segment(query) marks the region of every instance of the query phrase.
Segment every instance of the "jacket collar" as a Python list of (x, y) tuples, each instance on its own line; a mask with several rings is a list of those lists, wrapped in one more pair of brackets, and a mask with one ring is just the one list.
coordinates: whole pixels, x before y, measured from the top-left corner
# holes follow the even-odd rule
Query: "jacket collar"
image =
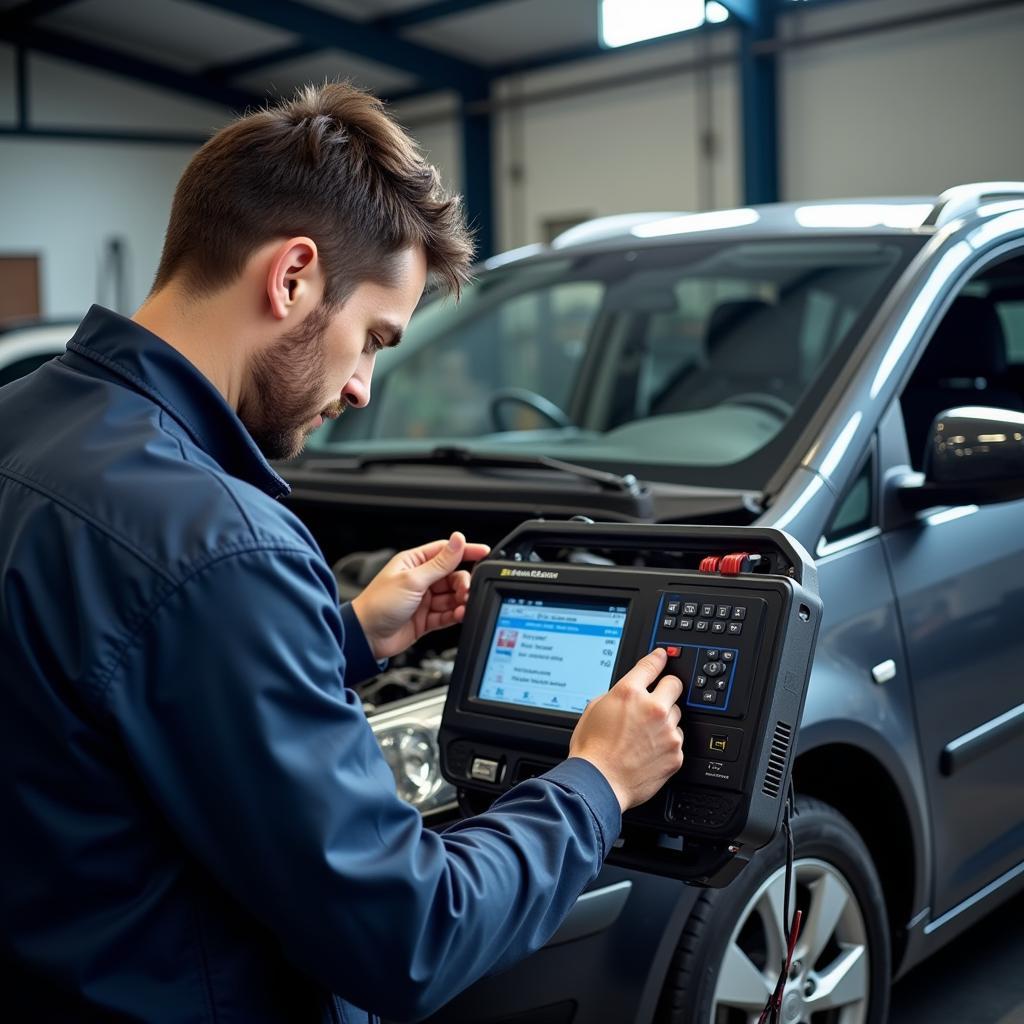
[(129, 319), (98, 305), (93, 305), (67, 346), (68, 351), (103, 367), (134, 390), (147, 396), (177, 421), (197, 445), (210, 455), (226, 472), (258, 487), (273, 498), (285, 497), (291, 490), (261, 453), (239, 418), (208, 379), (179, 352), (156, 335)]

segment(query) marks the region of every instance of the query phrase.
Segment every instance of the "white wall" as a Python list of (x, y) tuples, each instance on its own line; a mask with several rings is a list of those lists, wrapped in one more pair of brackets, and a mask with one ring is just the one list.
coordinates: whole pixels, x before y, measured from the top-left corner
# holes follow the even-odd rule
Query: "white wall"
[[(45, 315), (81, 315), (93, 301), (114, 302), (110, 283), (101, 289), (100, 270), (106, 241), (117, 235), (125, 244), (127, 312), (132, 311), (146, 295), (157, 265), (175, 183), (196, 148), (194, 144), (171, 145), (0, 137), (0, 253), (39, 254), (42, 268), (42, 307)], [(30, 120), (34, 127), (158, 131), (205, 136), (225, 121), (228, 111), (48, 58), (32, 57), (29, 61), (31, 107)], [(14, 59), (8, 47), (0, 47), (0, 123), (15, 123)]]
[[(806, 199), (857, 195), (934, 194), (953, 184), (972, 181), (1024, 179), (1024, 126), (1020, 115), (1024, 90), (1024, 5), (783, 52), (780, 62), (782, 197)], [(787, 35), (810, 35), (860, 23), (956, 5), (953, 0), (860, 0), (797, 12), (783, 19)]]
[(41, 304), (44, 315), (82, 315), (95, 300), (111, 306), (115, 301), (110, 283), (101, 288), (100, 271), (106, 241), (116, 235), (124, 240), (126, 267), (126, 313), (138, 307), (151, 285), (161, 249), (173, 189), (193, 149), (179, 146), (0, 139), (0, 253), (37, 254), (41, 257)]
[[(733, 62), (702, 72), (677, 68), (704, 53), (733, 54), (736, 33), (725, 30), (504, 79), (495, 85), (495, 205), (500, 249), (539, 239), (546, 220), (645, 209), (704, 209), (743, 202), (738, 75)], [(1024, 10), (1022, 6), (783, 52), (779, 58), (782, 198), (936, 192), (959, 181), (1024, 177), (1024, 136), (1019, 100), (1024, 93)], [(42, 253), (46, 313), (78, 313), (97, 297), (98, 264), (105, 240), (116, 233), (127, 240), (130, 306), (142, 301), (157, 263), (173, 186), (195, 147), (0, 138), (0, 252)], [(204, 135), (225, 121), (227, 110), (46, 58), (30, 59), (34, 123), (47, 126), (176, 131)], [(451, 186), (462, 187), (462, 149), (455, 97), (438, 94), (395, 107)], [(780, 32), (807, 35), (919, 11), (949, 8), (960, 0), (853, 0), (785, 14)], [(16, 114), (13, 53), (0, 45), (0, 124), (13, 124)], [(581, 94), (508, 106), (507, 101), (579, 84)], [(653, 72), (657, 77), (625, 84), (601, 81), (618, 75)], [(714, 143), (709, 155), (701, 139), (709, 128)]]
[[(782, 199), (898, 194), (936, 194), (952, 184), (981, 180), (1024, 179), (1024, 135), (1019, 108), (1024, 91), (1024, 9), (1023, 5), (786, 51), (779, 55), (780, 187)], [(727, 65), (705, 75), (687, 72), (632, 85), (596, 85), (585, 95), (522, 105), (496, 114), (495, 191), (498, 245), (506, 249), (540, 239), (546, 219), (577, 214), (594, 216), (639, 209), (727, 207), (743, 202), (738, 73)], [(735, 52), (735, 34), (720, 30), (708, 37), (616, 54), (504, 80), (495, 85), (497, 99), (685, 62), (710, 45), (714, 52)], [(961, 5), (964, 0), (851, 0), (808, 9), (798, 5), (780, 18), (780, 35), (805, 36)], [(440, 137), (458, 153), (456, 122), (416, 128), (413, 133)], [(700, 138), (709, 103), (715, 144), (712, 158), (704, 156)]]
[[(499, 100), (530, 96), (569, 85), (591, 86), (576, 96), (541, 101), (499, 111), (496, 122), (497, 234), (502, 248), (510, 248), (540, 239), (545, 221), (574, 215), (599, 216), (640, 209), (653, 210), (698, 209), (734, 205), (740, 197), (736, 72), (730, 65), (705, 72), (683, 71), (629, 84), (601, 84), (601, 79), (682, 65), (706, 52), (730, 52), (734, 46), (733, 33), (723, 31), (695, 40), (689, 40), (633, 53), (611, 54), (571, 66), (522, 75), (499, 83), (494, 93)], [(704, 154), (701, 139), (703, 119), (708, 119), (714, 145), (710, 157)]]
[(441, 93), (403, 102), (392, 107), (391, 111), (408, 129), (423, 149), (427, 158), (437, 167), (446, 185), (450, 188), (460, 191), (463, 175), (462, 142), (458, 116), (457, 98), (454, 93)]

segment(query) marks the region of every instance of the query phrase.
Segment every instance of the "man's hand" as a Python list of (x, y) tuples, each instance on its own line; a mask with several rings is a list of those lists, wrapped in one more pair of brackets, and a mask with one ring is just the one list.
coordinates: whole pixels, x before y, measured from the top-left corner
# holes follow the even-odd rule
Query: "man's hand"
[(425, 633), (459, 623), (464, 616), (470, 585), (469, 572), (455, 570), (464, 561), (476, 562), (491, 550), (486, 545), (468, 543), (461, 533), (455, 532), (449, 540), (439, 540), (396, 554), (351, 604), (376, 658), (381, 659), (400, 653)]
[(648, 688), (665, 668), (667, 656), (660, 647), (648, 654), (604, 695), (588, 704), (573, 733), (570, 744), (570, 756), (586, 759), (602, 772), (615, 794), (623, 811), (647, 801), (681, 767), (683, 734), (679, 726), (681, 710), (677, 702), (683, 690), (683, 683), (675, 676), (665, 675), (651, 693)]

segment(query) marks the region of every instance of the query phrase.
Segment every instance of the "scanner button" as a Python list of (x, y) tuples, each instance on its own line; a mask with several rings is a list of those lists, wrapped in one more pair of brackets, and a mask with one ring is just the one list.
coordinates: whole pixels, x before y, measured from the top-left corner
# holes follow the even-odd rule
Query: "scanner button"
[(679, 618), (678, 627), (680, 630), (689, 631), (693, 629), (694, 621), (690, 618)]
[(495, 783), (498, 779), (499, 767), (499, 762), (494, 760), (477, 757), (472, 760), (470, 771), (470, 777), (474, 779)]
[(680, 656), (681, 652), (681, 647), (677, 646), (668, 645), (664, 648), (669, 658), (676, 658)]
[(745, 619), (747, 611), (746, 607), (739, 606), (733, 607), (732, 616), (733, 620), (741, 621)]
[(696, 621), (695, 626), (696, 631), (700, 632), (704, 632), (708, 631), (709, 626), (709, 622), (703, 619)]
[(708, 648), (704, 650), (705, 657), (709, 660), (718, 660), (720, 656), (720, 651), (717, 649)]
[(708, 750), (715, 753), (724, 753), (728, 752), (729, 746), (729, 736), (713, 735), (709, 737)]
[(728, 623), (728, 634), (736, 636), (741, 635), (742, 631), (742, 623), (737, 621), (732, 621)]
[(718, 634), (723, 634), (726, 630), (726, 623), (720, 621), (716, 621), (711, 624), (711, 632)]
[(710, 676), (717, 676), (723, 674), (725, 670), (725, 665), (719, 661), (711, 661), (703, 666), (703, 671)]
[(718, 691), (724, 691), (727, 686), (727, 680), (723, 679), (716, 680), (715, 687)]
[(696, 689), (701, 689), (705, 688), (707, 683), (707, 679), (706, 675), (700, 674), (695, 677), (694, 685)]
[(675, 616), (665, 616), (662, 620), (661, 625), (663, 629), (674, 629), (676, 626), (676, 620)]
[(698, 614), (698, 604), (694, 602), (683, 602), (683, 615), (687, 616), (694, 617)]
[(667, 601), (664, 610), (667, 615), (677, 615), (679, 612), (681, 602), (677, 600)]
[(729, 618), (731, 611), (731, 606), (727, 605), (719, 605), (717, 608), (717, 618), (721, 619), (725, 619)]
[(712, 690), (705, 690), (702, 695), (702, 702), (705, 704), (713, 705), (717, 703), (718, 695), (716, 691)]
[(703, 618), (714, 618), (715, 606), (711, 604), (705, 604), (701, 606), (700, 614)]
[(735, 659), (735, 652), (731, 650), (726, 650), (721, 653), (721, 660), (727, 664), (732, 663)]

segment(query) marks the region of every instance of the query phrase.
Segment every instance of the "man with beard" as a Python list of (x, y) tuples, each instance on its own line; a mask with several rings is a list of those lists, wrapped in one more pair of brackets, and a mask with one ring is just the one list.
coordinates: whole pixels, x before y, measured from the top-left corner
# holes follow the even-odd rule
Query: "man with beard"
[(330, 85), (243, 118), (220, 131), (193, 159), (179, 183), (153, 292), (131, 320), (94, 306), (60, 358), (0, 392), (0, 814), (5, 836), (0, 848), (0, 978), (5, 1018), (20, 1021), (280, 1022), (366, 1021), (373, 1011), (404, 1018), (424, 1016), (485, 972), (509, 964), (545, 943), (600, 866), (626, 808), (649, 798), (681, 764), (677, 678), (665, 676), (663, 654), (651, 654), (583, 715), (564, 765), (511, 791), (489, 813), (436, 836), (399, 797), (351, 684), (427, 632), (462, 620), (470, 577), (458, 567), (487, 553), (457, 533), (396, 556), (352, 604), (339, 607), (333, 577), (308, 530), (279, 502), (288, 489), (266, 460), (294, 456), (322, 420), (368, 402), (375, 354), (399, 338), (432, 272), (453, 291), (466, 278), (471, 249), (458, 202), (376, 100), (346, 85)]

